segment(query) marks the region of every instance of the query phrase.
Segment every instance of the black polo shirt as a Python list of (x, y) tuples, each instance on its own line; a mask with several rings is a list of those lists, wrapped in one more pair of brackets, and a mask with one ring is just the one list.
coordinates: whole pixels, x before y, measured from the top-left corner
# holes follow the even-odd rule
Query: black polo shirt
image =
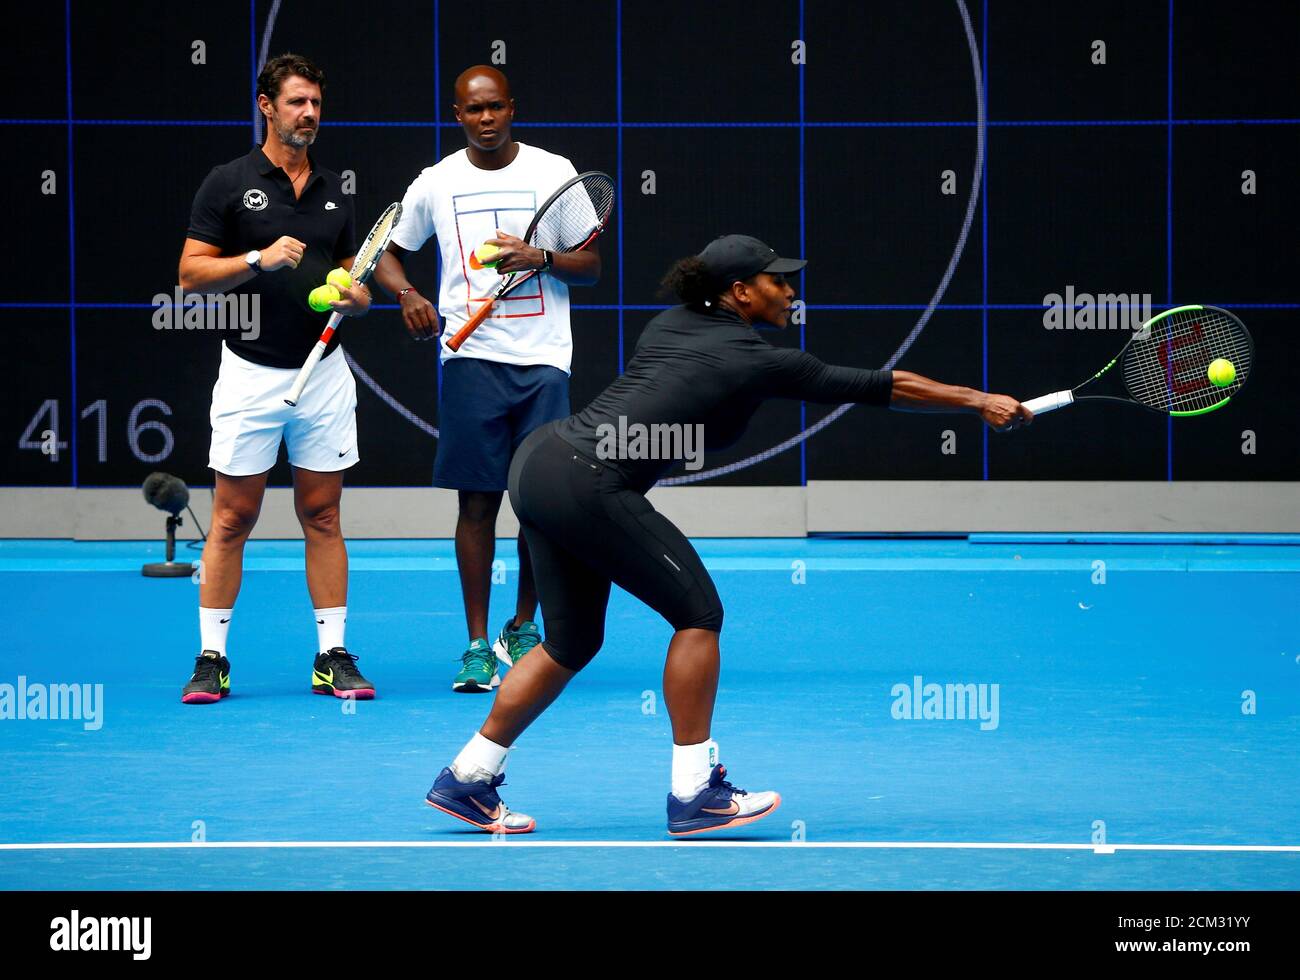
[[(256, 340), (243, 340), (233, 331), (224, 338), (228, 346), (240, 356), (258, 364), (282, 368), (299, 368), (322, 332), (329, 314), (313, 312), (307, 302), (311, 289), (324, 283), (327, 272), (355, 254), (355, 226), (353, 198), (343, 193), (340, 175), (322, 167), (308, 154), (312, 170), (300, 197), (295, 198), (290, 177), (267, 157), (259, 145), (247, 155), (212, 169), (194, 199), (187, 237), (220, 247), (222, 256), (244, 255), (254, 249), (263, 250), (285, 234), (303, 242), (306, 247), (300, 266), (261, 273), (230, 292), (260, 295), (260, 332)], [(331, 353), (340, 341), (336, 334), (326, 352)]]

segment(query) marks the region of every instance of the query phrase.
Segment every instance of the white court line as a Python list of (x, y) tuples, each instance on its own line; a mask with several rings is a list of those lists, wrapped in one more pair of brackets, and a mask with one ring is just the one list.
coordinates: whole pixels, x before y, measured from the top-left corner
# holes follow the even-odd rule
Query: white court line
[(152, 842), (78, 842), (0, 843), (0, 851), (89, 850), (251, 849), (354, 848), (444, 848), (500, 846), (550, 848), (778, 848), (805, 849), (901, 849), (1090, 851), (1107, 854), (1119, 851), (1244, 852), (1279, 852), (1300, 853), (1300, 845), (1129, 844), (1049, 843), (1019, 842), (943, 842), (869, 841), (865, 842), (669, 840), (657, 841), (550, 841), (512, 837), (486, 837), (471, 841), (266, 841)]

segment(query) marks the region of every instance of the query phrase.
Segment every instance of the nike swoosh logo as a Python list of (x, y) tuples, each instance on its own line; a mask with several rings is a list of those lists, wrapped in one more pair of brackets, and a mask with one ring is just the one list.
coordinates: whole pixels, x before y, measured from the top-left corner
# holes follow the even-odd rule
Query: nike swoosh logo
[(346, 455), (351, 452), (351, 451), (350, 447), (348, 450), (342, 451), (338, 454), (340, 458)]
[(314, 675), (320, 683), (332, 684), (333, 676), (332, 668), (328, 673), (323, 673), (319, 671), (313, 671)]
[(475, 799), (469, 796), (470, 801), (476, 807), (487, 817), (494, 820), (498, 818), (499, 812), (499, 806), (490, 811)]
[(230, 622), (230, 618), (225, 618), (220, 620), (220, 624), (224, 624)]
[(320, 619), (316, 620), (317, 624), (321, 624), (322, 625), (324, 624), (324, 620), (318, 620)]
[(719, 809), (701, 808), (701, 812), (724, 816), (731, 816), (739, 814), (740, 808), (736, 802), (732, 800), (729, 805), (729, 809)]
[(333, 201), (325, 203), (325, 210), (333, 210), (338, 207)]

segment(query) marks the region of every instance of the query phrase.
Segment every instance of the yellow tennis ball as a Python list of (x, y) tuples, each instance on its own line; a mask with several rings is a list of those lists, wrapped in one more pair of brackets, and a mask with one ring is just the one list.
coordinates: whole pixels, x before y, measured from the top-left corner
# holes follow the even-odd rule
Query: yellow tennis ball
[(336, 287), (328, 284), (317, 287), (310, 292), (308, 299), (310, 307), (317, 312), (323, 312), (330, 311), (330, 302), (337, 302), (341, 297)]
[(1236, 370), (1234, 364), (1229, 360), (1222, 358), (1217, 358), (1208, 367), (1208, 377), (1212, 384), (1219, 387), (1225, 387), (1230, 385), (1236, 380)]
[(501, 251), (500, 247), (486, 242), (479, 245), (475, 250), (475, 256), (480, 264), (485, 267), (492, 267), (496, 262), (496, 257)]
[(353, 281), (348, 271), (341, 268), (334, 268), (327, 276), (326, 283), (334, 287), (340, 291), (352, 288)]

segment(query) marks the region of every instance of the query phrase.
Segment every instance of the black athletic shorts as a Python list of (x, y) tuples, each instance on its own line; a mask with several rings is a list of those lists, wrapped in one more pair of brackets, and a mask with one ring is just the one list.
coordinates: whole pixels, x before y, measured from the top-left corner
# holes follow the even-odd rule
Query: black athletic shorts
[(579, 453), (555, 433), (554, 422), (531, 432), (516, 452), (509, 472), (509, 496), (528, 543), (545, 624), (546, 649), (559, 664), (575, 671), (584, 667), (601, 647), (611, 582), (616, 584), (657, 611), (676, 629), (699, 628), (720, 632), (724, 614), (716, 588), (692, 545), (678, 528), (652, 507), (643, 494), (627, 487), (620, 473)]

